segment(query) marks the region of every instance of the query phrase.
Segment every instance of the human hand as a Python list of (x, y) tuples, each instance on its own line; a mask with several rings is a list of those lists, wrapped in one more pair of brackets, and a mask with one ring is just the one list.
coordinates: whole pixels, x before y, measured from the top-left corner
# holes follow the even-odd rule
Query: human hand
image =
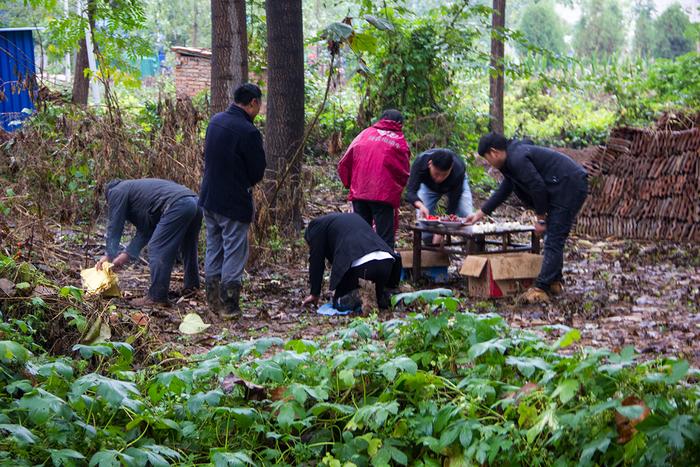
[(126, 252), (122, 252), (116, 257), (112, 263), (113, 263), (113, 269), (119, 269), (128, 263), (130, 259), (128, 254)]
[(464, 221), (464, 224), (468, 225), (472, 225), (479, 221), (485, 217), (485, 215), (481, 210), (477, 210), (476, 212), (466, 217)]
[(317, 296), (310, 294), (312, 295), (307, 296), (302, 303), (303, 306), (313, 305), (317, 305), (319, 300), (319, 296)]
[(419, 212), (417, 217), (425, 219), (429, 217), (430, 213), (428, 209), (422, 202), (418, 201), (416, 206), (416, 210), (417, 208)]
[(100, 260), (96, 263), (95, 268), (96, 270), (101, 271), (104, 263), (107, 262), (109, 262), (109, 258), (106, 256), (104, 256), (100, 258)]
[(547, 229), (546, 224), (542, 224), (538, 222), (536, 222), (534, 227), (536, 235), (541, 236), (545, 234), (546, 230)]

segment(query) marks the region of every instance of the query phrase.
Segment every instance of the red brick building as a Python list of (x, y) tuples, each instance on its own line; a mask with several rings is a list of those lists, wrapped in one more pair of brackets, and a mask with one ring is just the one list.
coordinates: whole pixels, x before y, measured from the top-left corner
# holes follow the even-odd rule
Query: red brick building
[(171, 50), (176, 54), (175, 65), (175, 79), (176, 95), (179, 97), (192, 97), (204, 90), (209, 91), (211, 79), (211, 50), (209, 49), (186, 47), (172, 47)]

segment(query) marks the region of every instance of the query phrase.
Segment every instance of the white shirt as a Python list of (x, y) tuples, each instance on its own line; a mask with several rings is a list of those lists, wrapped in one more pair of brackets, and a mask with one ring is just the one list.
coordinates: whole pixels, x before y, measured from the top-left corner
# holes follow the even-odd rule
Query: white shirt
[(351, 263), (351, 267), (356, 267), (366, 263), (370, 261), (376, 260), (391, 259), (395, 258), (387, 252), (378, 250), (367, 254), (356, 260)]

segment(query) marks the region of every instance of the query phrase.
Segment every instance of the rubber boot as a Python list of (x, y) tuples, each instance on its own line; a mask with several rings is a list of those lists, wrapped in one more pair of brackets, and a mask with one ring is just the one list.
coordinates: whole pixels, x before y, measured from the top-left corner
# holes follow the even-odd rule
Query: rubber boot
[(224, 308), (224, 305), (221, 299), (220, 292), (220, 277), (211, 277), (205, 279), (206, 298), (208, 306), (210, 312), (218, 316), (221, 315)]
[(242, 313), (240, 307), (240, 295), (242, 287), (240, 283), (235, 282), (227, 284), (222, 284), (220, 288), (220, 296), (223, 306), (219, 315), (225, 319), (233, 319), (239, 317)]

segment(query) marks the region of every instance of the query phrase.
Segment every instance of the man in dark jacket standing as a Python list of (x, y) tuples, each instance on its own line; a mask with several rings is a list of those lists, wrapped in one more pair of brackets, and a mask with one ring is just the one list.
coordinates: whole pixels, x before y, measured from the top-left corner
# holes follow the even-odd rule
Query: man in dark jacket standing
[(207, 237), (207, 244), (205, 264), (207, 299), (211, 311), (225, 318), (232, 318), (240, 314), (241, 279), (248, 255), (248, 230), (253, 218), (253, 205), (252, 192), (253, 186), (262, 180), (266, 166), (266, 162), (261, 133), (252, 123), (260, 110), (262, 93), (258, 86), (246, 82), (234, 91), (234, 102), (227, 110), (212, 117), (207, 130), (204, 154), (205, 159), (204, 172), (200, 193), (200, 204), (204, 209)]
[(545, 234), (543, 265), (534, 286), (521, 297), (528, 302), (549, 301), (549, 293), (557, 295), (563, 291), (562, 282), (563, 250), (574, 221), (587, 196), (587, 173), (580, 165), (565, 155), (550, 149), (536, 146), (523, 141), (507, 140), (502, 134), (490, 133), (480, 139), (477, 152), (485, 158), (491, 166), (500, 170), (504, 177), (499, 187), (475, 214), (468, 218), (467, 223), (473, 223), (492, 213), (514, 191), (524, 204), (534, 210), (537, 217), (535, 229), (538, 234)]
[(363, 218), (354, 213), (333, 213), (312, 220), (307, 227), (304, 237), (310, 249), (309, 260), (309, 274), (311, 293), (302, 304), (317, 304), (320, 298), (326, 259), (332, 264), (329, 289), (334, 290), (333, 306), (340, 311), (357, 310), (362, 306), (359, 294), (359, 278), (375, 282), (377, 303), (381, 310), (389, 307), (389, 295), (385, 288), (394, 288), (398, 286), (401, 266), (392, 249), (380, 238)]
[[(197, 205), (197, 198), (194, 192), (185, 187), (168, 180), (154, 179), (123, 180), (115, 179), (108, 183), (105, 190), (108, 206), (108, 223), (106, 235), (106, 255), (101, 258), (95, 266), (100, 271), (103, 263), (110, 261), (118, 268), (139, 257), (140, 252), (147, 243), (151, 283), (148, 294), (142, 298), (132, 301), (132, 305), (139, 306), (158, 304), (168, 305), (168, 291), (171, 273), (178, 251), (182, 256), (184, 267), (184, 291), (199, 289), (198, 251), (198, 239), (203, 215)], [(119, 253), (121, 237), (127, 220), (136, 226), (137, 232), (125, 250)]]

